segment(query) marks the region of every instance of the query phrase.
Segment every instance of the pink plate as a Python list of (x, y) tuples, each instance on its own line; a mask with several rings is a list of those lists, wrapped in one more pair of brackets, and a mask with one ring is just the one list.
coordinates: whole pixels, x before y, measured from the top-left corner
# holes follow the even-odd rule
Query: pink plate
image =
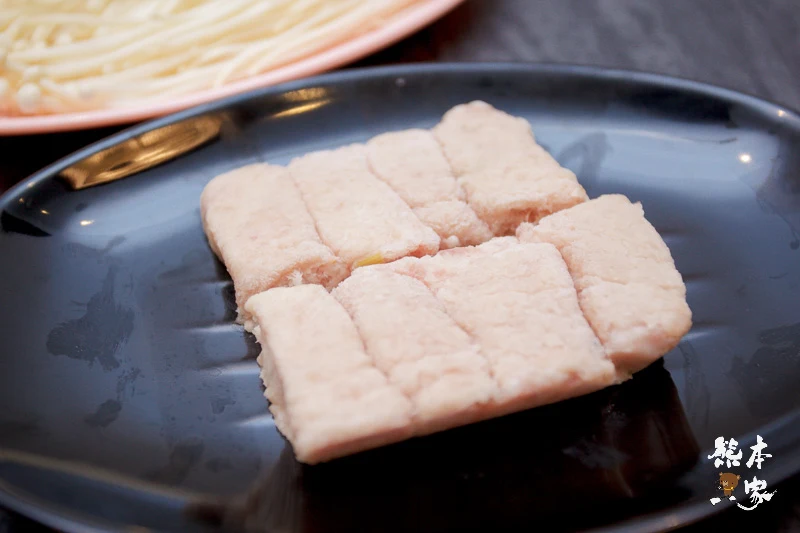
[(222, 87), (204, 90), (182, 96), (157, 104), (148, 103), (141, 106), (49, 115), (13, 117), (0, 117), (0, 135), (16, 135), (76, 130), (130, 123), (171, 113), (193, 106), (254, 89), (297, 79), (327, 71), (359, 59), (394, 43), (436, 20), (455, 7), (464, 0), (427, 0), (401, 12), (379, 28), (316, 54), (268, 72), (230, 83)]

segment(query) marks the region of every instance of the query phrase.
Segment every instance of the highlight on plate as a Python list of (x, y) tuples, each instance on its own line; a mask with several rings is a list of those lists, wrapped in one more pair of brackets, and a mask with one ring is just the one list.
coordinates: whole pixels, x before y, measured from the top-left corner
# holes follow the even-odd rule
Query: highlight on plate
[(686, 287), (665, 242), (644, 216), (643, 206), (615, 193), (590, 199), (572, 172), (562, 167), (536, 141), (529, 123), (479, 101), (452, 107), (434, 128), (387, 132), (361, 143), (306, 154), (285, 165), (253, 164), (217, 176), (208, 183), (200, 198), (202, 223), (210, 245), (233, 279), (239, 321), (263, 346), (258, 361), (275, 425), (291, 444), (298, 461), (310, 464), (585, 394), (625, 381), (675, 347), (691, 326), (692, 313), (686, 302)]
[(309, 56), (379, 27), (400, 11), (427, 0), (67, 0), (60, 2), (41, 0), (6, 0), (0, 7), (0, 113), (7, 115), (37, 115), (129, 106), (220, 86), (232, 81), (262, 73)]

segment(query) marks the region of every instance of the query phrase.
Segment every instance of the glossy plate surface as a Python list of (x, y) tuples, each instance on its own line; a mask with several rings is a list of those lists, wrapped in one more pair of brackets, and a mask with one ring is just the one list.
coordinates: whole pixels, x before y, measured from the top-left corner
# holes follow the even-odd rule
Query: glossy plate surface
[[(738, 93), (685, 81), (634, 73), (583, 68), (500, 65), (430, 65), (348, 71), (239, 96), (136, 127), (71, 156), (15, 187), (2, 198), (0, 245), (0, 502), (65, 531), (114, 530), (133, 525), (164, 531), (252, 530), (257, 531), (530, 531), (550, 517), (566, 530), (614, 527), (629, 531), (667, 529), (734, 506), (728, 499), (713, 507), (719, 469), (709, 459), (716, 437), (735, 437), (746, 457), (759, 434), (769, 445), (761, 470), (733, 467), (744, 479), (756, 474), (773, 485), (800, 470), (800, 139), (800, 118), (793, 112)], [(206, 244), (197, 205), (202, 188), (216, 174), (256, 160), (286, 164), (292, 156), (366, 139), (386, 130), (433, 126), (450, 106), (479, 98), (531, 121), (538, 140), (564, 165), (574, 170), (591, 196), (620, 192), (643, 204), (647, 216), (666, 240), (686, 281), (695, 325), (678, 348), (629, 382), (581, 398), (399, 444), (315, 467), (300, 467), (274, 427), (260, 386), (254, 339), (235, 326), (231, 281)]]
[(232, 82), (216, 88), (210, 88), (160, 101), (150, 101), (122, 108), (100, 109), (54, 115), (37, 115), (13, 117), (0, 117), (0, 135), (16, 135), (67, 131), (130, 123), (167, 114), (243, 92), (325, 72), (357, 60), (388, 46), (419, 30), (442, 16), (464, 1), (462, 0), (424, 0), (398, 13), (373, 30), (308, 56), (260, 74)]

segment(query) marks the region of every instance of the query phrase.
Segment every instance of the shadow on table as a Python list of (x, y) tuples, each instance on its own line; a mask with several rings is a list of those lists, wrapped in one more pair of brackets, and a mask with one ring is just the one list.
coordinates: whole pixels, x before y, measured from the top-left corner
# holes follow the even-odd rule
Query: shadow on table
[(687, 498), (674, 480), (693, 466), (700, 451), (688, 424), (671, 378), (660, 362), (623, 384), (588, 396), (409, 441), (311, 467), (296, 463), (288, 446), (278, 464), (257, 483), (245, 499), (218, 508), (206, 507), (197, 510), (229, 531), (375, 531), (528, 530), (547, 521), (567, 530), (598, 526), (670, 506)]

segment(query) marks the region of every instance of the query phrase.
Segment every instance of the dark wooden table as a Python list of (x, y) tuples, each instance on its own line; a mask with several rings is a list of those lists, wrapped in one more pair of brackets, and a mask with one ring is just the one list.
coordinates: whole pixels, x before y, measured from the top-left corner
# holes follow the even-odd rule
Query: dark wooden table
[[(438, 22), (394, 46), (359, 62), (356, 66), (425, 61), (511, 61), (582, 64), (656, 72), (698, 80), (753, 94), (793, 109), (800, 109), (800, 0), (471, 0)], [(0, 191), (5, 189), (36, 170), (85, 145), (123, 128), (116, 127), (72, 133), (0, 139)], [(778, 495), (767, 505), (748, 513), (734, 509), (720, 516), (688, 528), (685, 532), (730, 531), (787, 532), (800, 530), (800, 476), (777, 486)], [(0, 533), (45, 531), (29, 521), (0, 509)]]

